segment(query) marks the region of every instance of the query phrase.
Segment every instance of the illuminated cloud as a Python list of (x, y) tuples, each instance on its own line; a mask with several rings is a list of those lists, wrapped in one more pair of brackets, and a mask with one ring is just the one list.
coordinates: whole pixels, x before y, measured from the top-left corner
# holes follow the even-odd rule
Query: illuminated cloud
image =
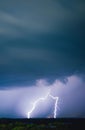
[[(35, 102), (40, 98), (44, 98), (48, 93), (50, 89), (50, 97), (49, 95), (47, 99), (42, 102), (38, 102), (36, 105), (35, 109), (33, 109), (33, 113), (31, 113), (32, 118), (44, 117), (49, 117), (51, 114), (53, 118), (53, 114), (55, 102), (52, 98), (56, 96), (59, 97), (58, 104), (57, 113), (57, 117), (76, 117), (85, 116), (84, 109), (85, 108), (84, 101), (85, 96), (84, 94), (85, 90), (84, 85), (85, 87), (85, 82), (80, 78), (82, 77), (72, 76), (71, 77), (67, 77), (67, 82), (65, 83), (61, 82), (61, 81), (56, 79), (52, 84), (47, 83), (47, 81), (43, 80), (38, 80), (36, 85), (34, 86), (17, 88), (17, 89), (1, 90), (0, 93), (0, 117), (23, 117), (27, 118), (29, 110), (30, 112), (33, 107), (33, 104), (31, 104)], [(7, 112), (10, 111), (9, 113)]]

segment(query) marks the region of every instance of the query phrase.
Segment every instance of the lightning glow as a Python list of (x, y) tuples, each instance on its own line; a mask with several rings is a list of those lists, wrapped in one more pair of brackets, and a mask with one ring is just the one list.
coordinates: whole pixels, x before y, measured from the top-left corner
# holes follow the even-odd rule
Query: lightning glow
[(28, 118), (30, 118), (32, 113), (36, 107), (39, 102), (44, 101), (49, 97), (50, 97), (54, 100), (55, 100), (54, 112), (54, 116), (52, 117), (56, 118), (57, 109), (58, 105), (58, 101), (59, 97), (55, 97), (50, 94), (50, 92), (48, 92), (48, 93), (45, 97), (37, 99), (33, 104), (32, 102), (33, 106), (32, 108), (28, 113)]
[(57, 111), (58, 105), (58, 103), (59, 97), (55, 97), (51, 95), (49, 95), (51, 98), (55, 100), (54, 113), (54, 118), (56, 118)]

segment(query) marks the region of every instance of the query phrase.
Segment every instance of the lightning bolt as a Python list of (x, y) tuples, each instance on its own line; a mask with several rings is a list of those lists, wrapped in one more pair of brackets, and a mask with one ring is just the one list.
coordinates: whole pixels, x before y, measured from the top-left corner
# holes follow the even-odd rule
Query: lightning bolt
[(44, 98), (40, 98), (36, 100), (33, 104), (33, 105), (32, 109), (28, 112), (28, 118), (32, 117), (31, 116), (31, 114), (34, 110), (39, 102), (44, 101), (49, 97), (50, 97), (54, 100), (55, 100), (54, 115), (54, 118), (56, 118), (57, 109), (58, 103), (58, 101), (59, 97), (55, 97), (50, 94), (50, 91)]
[(57, 109), (58, 107), (58, 103), (59, 97), (55, 97), (51, 95), (49, 95), (51, 98), (55, 100), (55, 104), (54, 111), (54, 118), (56, 118)]

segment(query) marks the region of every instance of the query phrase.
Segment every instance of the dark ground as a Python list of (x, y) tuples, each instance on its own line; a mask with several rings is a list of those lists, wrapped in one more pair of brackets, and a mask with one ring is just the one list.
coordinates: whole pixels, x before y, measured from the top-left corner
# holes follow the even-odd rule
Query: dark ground
[(78, 118), (76, 119), (72, 118), (74, 119), (70, 118), (66, 118), (50, 119), (13, 119), (1, 118), (0, 121), (0, 130), (74, 130), (72, 129), (79, 130), (84, 130), (85, 128), (85, 118), (78, 119)]

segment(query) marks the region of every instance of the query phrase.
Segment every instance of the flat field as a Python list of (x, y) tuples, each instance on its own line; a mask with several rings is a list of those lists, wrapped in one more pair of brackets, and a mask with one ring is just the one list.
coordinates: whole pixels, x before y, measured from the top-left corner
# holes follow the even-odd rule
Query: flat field
[(65, 118), (51, 119), (53, 118), (45, 119), (38, 118), (36, 119), (16, 119), (4, 118), (0, 118), (0, 130), (73, 130), (75, 128), (77, 130), (84, 130), (85, 128), (85, 118), (81, 119), (80, 118), (78, 119), (79, 118), (76, 119), (72, 118), (74, 119), (70, 118)]

